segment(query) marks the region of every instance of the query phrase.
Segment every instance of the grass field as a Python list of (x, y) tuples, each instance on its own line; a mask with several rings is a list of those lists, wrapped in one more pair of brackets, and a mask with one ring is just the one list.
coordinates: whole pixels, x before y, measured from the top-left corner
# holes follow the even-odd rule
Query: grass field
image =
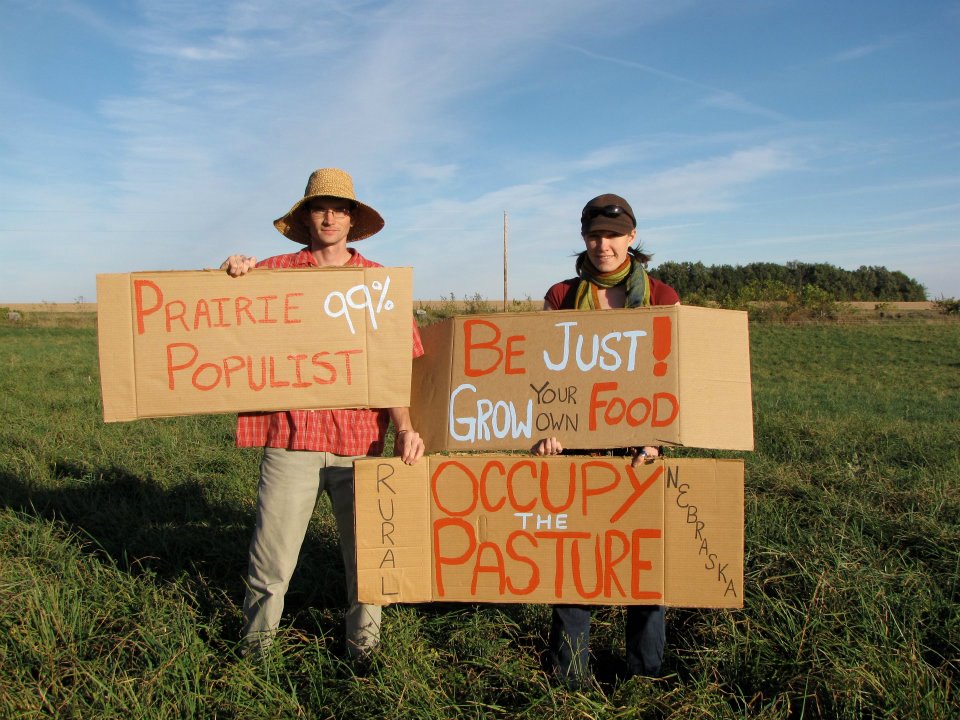
[(106, 425), (101, 420), (95, 334), (91, 328), (0, 326), (0, 718), (726, 718), (947, 718), (960, 716), (956, 685), (960, 668), (960, 322), (896, 322), (861, 325), (751, 325), (757, 448), (746, 459), (746, 602), (742, 611), (668, 610), (667, 678), (615, 680), (622, 651), (622, 611), (612, 608), (595, 616), (593, 645), (599, 684), (581, 693), (554, 684), (540, 665), (550, 616), (547, 606), (392, 606), (385, 611), (384, 646), (370, 668), (359, 674), (342, 660), (342, 578), (331, 512), (322, 500), (288, 599), (283, 632), (272, 656), (263, 663), (237, 655), (242, 580), (256, 492), (258, 452), (232, 448), (232, 417), (202, 416)]

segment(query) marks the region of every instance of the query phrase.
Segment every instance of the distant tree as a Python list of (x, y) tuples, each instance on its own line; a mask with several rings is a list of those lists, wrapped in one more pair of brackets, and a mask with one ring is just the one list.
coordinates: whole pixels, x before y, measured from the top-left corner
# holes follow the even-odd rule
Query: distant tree
[(836, 305), (834, 297), (830, 292), (812, 284), (806, 285), (805, 286), (801, 295), (801, 306), (806, 310), (810, 317), (820, 320), (830, 319), (836, 316)]
[(790, 261), (782, 265), (771, 263), (753, 263), (742, 266), (720, 265), (706, 266), (701, 262), (664, 262), (650, 270), (653, 275), (676, 289), (682, 298), (696, 298), (701, 301), (710, 301), (728, 305), (737, 303), (763, 287), (768, 294), (774, 287), (779, 291), (785, 288), (799, 298), (803, 296), (804, 289), (809, 286), (817, 288), (817, 298), (824, 294), (832, 301), (921, 301), (926, 299), (926, 291), (923, 285), (899, 271), (891, 271), (884, 267), (862, 266), (853, 272), (825, 263), (805, 263), (798, 261)]
[(779, 280), (763, 279), (765, 280), (754, 280), (742, 288), (739, 294), (740, 304), (744, 304), (752, 302), (765, 302), (788, 301), (795, 295), (785, 283)]

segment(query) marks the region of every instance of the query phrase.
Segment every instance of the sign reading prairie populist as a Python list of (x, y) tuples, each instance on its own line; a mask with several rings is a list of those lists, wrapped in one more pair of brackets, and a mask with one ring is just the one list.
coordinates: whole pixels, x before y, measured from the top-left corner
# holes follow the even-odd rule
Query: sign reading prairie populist
[(412, 271), (408, 268), (343, 268), (258, 270), (236, 279), (221, 271), (180, 271), (101, 275), (97, 276), (99, 350), (104, 417), (107, 422), (147, 417), (296, 408), (393, 407), (409, 404), (412, 351)]

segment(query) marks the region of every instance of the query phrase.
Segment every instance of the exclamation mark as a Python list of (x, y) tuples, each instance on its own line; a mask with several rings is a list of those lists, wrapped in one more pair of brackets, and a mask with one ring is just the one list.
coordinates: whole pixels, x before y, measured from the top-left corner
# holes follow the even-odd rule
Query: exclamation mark
[(655, 317), (653, 320), (653, 356), (657, 361), (654, 366), (653, 370), (654, 376), (661, 377), (667, 374), (668, 366), (665, 362), (671, 351), (672, 335), (671, 329), (672, 325), (670, 317)]

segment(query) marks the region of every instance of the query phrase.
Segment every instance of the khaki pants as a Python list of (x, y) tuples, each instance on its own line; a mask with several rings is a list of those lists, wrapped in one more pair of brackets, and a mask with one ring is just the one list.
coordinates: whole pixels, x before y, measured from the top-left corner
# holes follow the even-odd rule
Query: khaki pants
[(243, 637), (248, 643), (262, 647), (269, 645), (280, 623), (286, 591), (297, 563), (300, 551), (319, 493), (325, 491), (329, 494), (338, 528), (345, 569), (346, 590), (349, 607), (346, 616), (346, 636), (348, 653), (353, 658), (378, 645), (381, 617), (381, 607), (357, 603), (353, 479), (353, 456), (339, 456), (328, 452), (290, 451), (280, 448), (265, 448), (261, 464), (256, 523), (250, 546), (246, 596), (244, 602), (244, 620)]

